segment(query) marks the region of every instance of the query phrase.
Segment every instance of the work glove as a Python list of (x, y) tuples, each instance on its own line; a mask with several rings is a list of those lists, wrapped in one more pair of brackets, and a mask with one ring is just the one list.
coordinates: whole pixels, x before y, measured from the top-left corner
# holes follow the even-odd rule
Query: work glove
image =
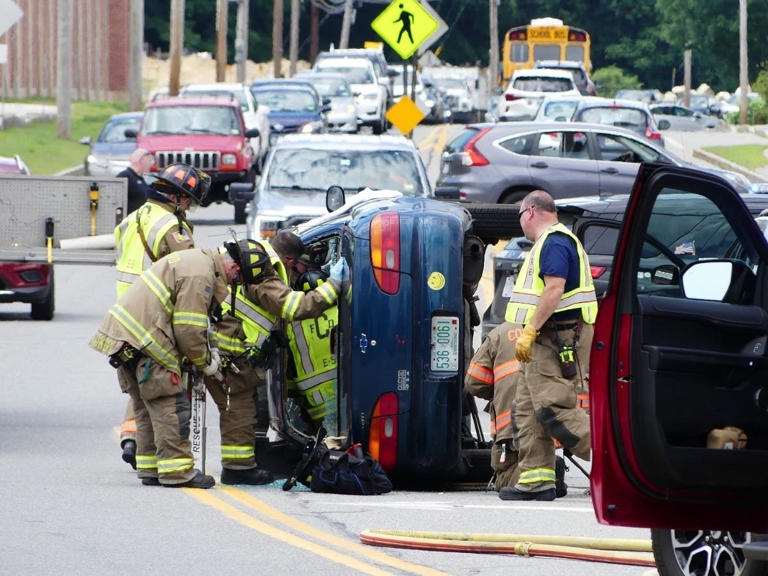
[(348, 267), (345, 258), (340, 258), (330, 267), (330, 278), (337, 280), (341, 284), (348, 276)]
[(529, 362), (531, 359), (531, 350), (538, 334), (537, 330), (530, 323), (524, 327), (522, 334), (517, 339), (515, 347), (515, 355), (517, 360), (521, 362)]
[(219, 381), (223, 381), (223, 375), (221, 372), (221, 361), (219, 351), (217, 348), (211, 349), (211, 359), (209, 364), (202, 368), (203, 374), (208, 377), (212, 377)]

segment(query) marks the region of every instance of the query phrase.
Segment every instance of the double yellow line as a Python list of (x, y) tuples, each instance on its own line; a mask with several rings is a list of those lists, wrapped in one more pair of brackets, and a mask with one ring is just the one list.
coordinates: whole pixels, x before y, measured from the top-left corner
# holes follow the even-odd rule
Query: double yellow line
[(441, 124), (433, 127), (429, 132), (426, 137), (419, 142), (418, 149), (423, 153), (430, 151), (437, 152), (438, 155), (442, 154), (444, 148), (448, 137), (449, 124)]
[[(219, 486), (214, 490), (183, 489), (190, 495), (202, 503), (219, 511), (225, 516), (246, 527), (287, 544), (304, 550), (362, 573), (374, 576), (392, 576), (392, 573), (376, 565), (388, 566), (401, 571), (421, 576), (449, 576), (445, 573), (434, 569), (403, 561), (388, 555), (380, 551), (327, 533), (302, 522), (274, 508), (243, 490), (229, 486)], [(352, 553), (364, 559), (356, 558)]]

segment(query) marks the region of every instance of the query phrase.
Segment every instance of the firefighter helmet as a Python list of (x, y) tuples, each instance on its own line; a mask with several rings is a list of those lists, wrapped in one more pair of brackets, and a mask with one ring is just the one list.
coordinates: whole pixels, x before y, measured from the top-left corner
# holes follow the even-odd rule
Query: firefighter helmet
[(154, 190), (163, 194), (183, 194), (187, 195), (197, 203), (202, 204), (209, 190), (211, 181), (210, 176), (206, 173), (196, 169), (190, 165), (178, 163), (169, 165), (158, 175), (156, 175), (150, 185)]
[(295, 282), (295, 289), (300, 291), (307, 292), (315, 289), (326, 281), (328, 277), (326, 273), (319, 269), (311, 269), (298, 276)]
[(246, 285), (259, 282), (270, 267), (271, 269), (271, 264), (269, 256), (262, 246), (254, 240), (247, 239), (234, 242), (226, 242), (224, 245), (227, 251), (230, 255), (240, 266), (243, 283)]

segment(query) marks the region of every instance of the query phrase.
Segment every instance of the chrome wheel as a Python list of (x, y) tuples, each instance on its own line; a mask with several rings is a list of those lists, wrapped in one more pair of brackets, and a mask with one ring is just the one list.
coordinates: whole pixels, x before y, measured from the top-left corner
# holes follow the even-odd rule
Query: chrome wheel
[(743, 556), (743, 545), (753, 540), (750, 532), (707, 531), (685, 530), (652, 530), (652, 538), (653, 548), (660, 576), (749, 576), (766, 573), (766, 567), (764, 563), (749, 561)]

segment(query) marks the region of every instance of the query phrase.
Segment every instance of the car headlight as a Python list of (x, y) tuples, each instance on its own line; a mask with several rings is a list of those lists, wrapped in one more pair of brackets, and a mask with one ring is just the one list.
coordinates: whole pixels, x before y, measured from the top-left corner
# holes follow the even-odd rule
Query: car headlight
[(321, 122), (314, 121), (305, 124), (301, 126), (300, 133), (307, 134), (317, 133), (322, 131), (323, 126)]
[(426, 106), (430, 107), (430, 108), (434, 106), (435, 105), (435, 101), (431, 99), (426, 99), (425, 102)]
[(231, 153), (226, 153), (221, 155), (221, 162), (222, 166), (233, 166), (237, 164), (237, 158), (235, 154)]
[(86, 160), (89, 165), (97, 166), (103, 168), (107, 168), (109, 164), (107, 159), (95, 156), (93, 154), (89, 154)]

